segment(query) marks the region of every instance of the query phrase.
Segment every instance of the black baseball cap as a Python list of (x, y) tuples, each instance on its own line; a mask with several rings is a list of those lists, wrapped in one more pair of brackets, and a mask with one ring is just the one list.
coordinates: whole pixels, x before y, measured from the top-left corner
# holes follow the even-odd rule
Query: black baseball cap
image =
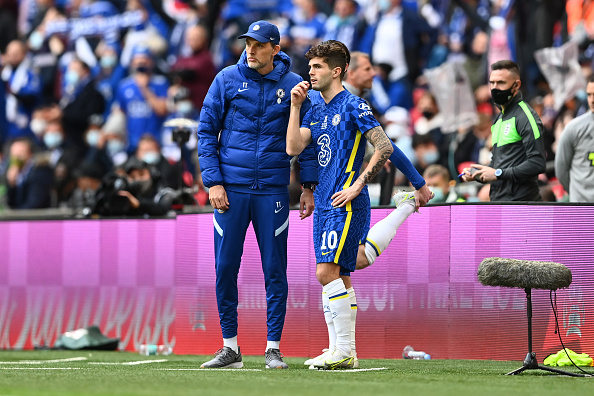
[(238, 37), (240, 39), (250, 37), (262, 43), (271, 42), (275, 44), (275, 45), (279, 45), (280, 41), (280, 34), (278, 28), (273, 24), (264, 20), (260, 20), (251, 24), (248, 30), (248, 32)]

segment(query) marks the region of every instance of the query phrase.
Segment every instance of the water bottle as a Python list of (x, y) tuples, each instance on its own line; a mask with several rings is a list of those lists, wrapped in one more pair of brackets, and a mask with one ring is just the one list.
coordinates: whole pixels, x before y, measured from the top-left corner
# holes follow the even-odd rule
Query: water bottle
[(145, 356), (156, 355), (168, 355), (172, 354), (172, 347), (165, 345), (143, 344), (140, 345), (138, 350), (140, 354)]
[(432, 358), (430, 355), (422, 351), (415, 351), (413, 347), (409, 345), (407, 345), (404, 349), (402, 354), (404, 359), (424, 360), (428, 360)]

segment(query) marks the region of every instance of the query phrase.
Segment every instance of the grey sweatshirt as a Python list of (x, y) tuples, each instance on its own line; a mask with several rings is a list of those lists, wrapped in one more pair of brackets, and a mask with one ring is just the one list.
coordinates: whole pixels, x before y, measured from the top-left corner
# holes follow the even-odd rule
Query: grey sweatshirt
[(555, 159), (555, 164), (556, 174), (560, 182), (569, 195), (570, 202), (594, 202), (594, 114), (590, 111), (574, 119), (568, 123), (562, 133), (559, 141)]

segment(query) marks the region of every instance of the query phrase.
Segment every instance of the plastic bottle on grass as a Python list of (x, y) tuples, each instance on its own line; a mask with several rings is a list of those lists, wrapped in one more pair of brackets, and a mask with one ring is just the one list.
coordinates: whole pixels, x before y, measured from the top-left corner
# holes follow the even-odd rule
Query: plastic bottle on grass
[(409, 345), (407, 345), (404, 349), (402, 355), (404, 359), (424, 360), (428, 360), (432, 358), (430, 355), (422, 351), (415, 351), (413, 347)]
[(141, 355), (149, 356), (152, 355), (168, 355), (172, 354), (172, 347), (165, 345), (143, 344), (139, 346), (139, 350), (138, 350)]

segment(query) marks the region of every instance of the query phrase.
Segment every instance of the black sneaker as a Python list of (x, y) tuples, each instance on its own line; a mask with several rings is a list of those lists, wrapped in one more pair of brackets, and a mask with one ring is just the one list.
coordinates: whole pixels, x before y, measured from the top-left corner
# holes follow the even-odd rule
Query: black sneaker
[(242, 356), (239, 348), (237, 353), (232, 349), (228, 347), (223, 347), (215, 353), (216, 357), (211, 360), (202, 364), (200, 368), (243, 368)]
[(288, 369), (290, 367), (282, 360), (282, 355), (279, 349), (274, 349), (270, 348), (265, 352), (265, 356), (266, 368), (284, 369)]

